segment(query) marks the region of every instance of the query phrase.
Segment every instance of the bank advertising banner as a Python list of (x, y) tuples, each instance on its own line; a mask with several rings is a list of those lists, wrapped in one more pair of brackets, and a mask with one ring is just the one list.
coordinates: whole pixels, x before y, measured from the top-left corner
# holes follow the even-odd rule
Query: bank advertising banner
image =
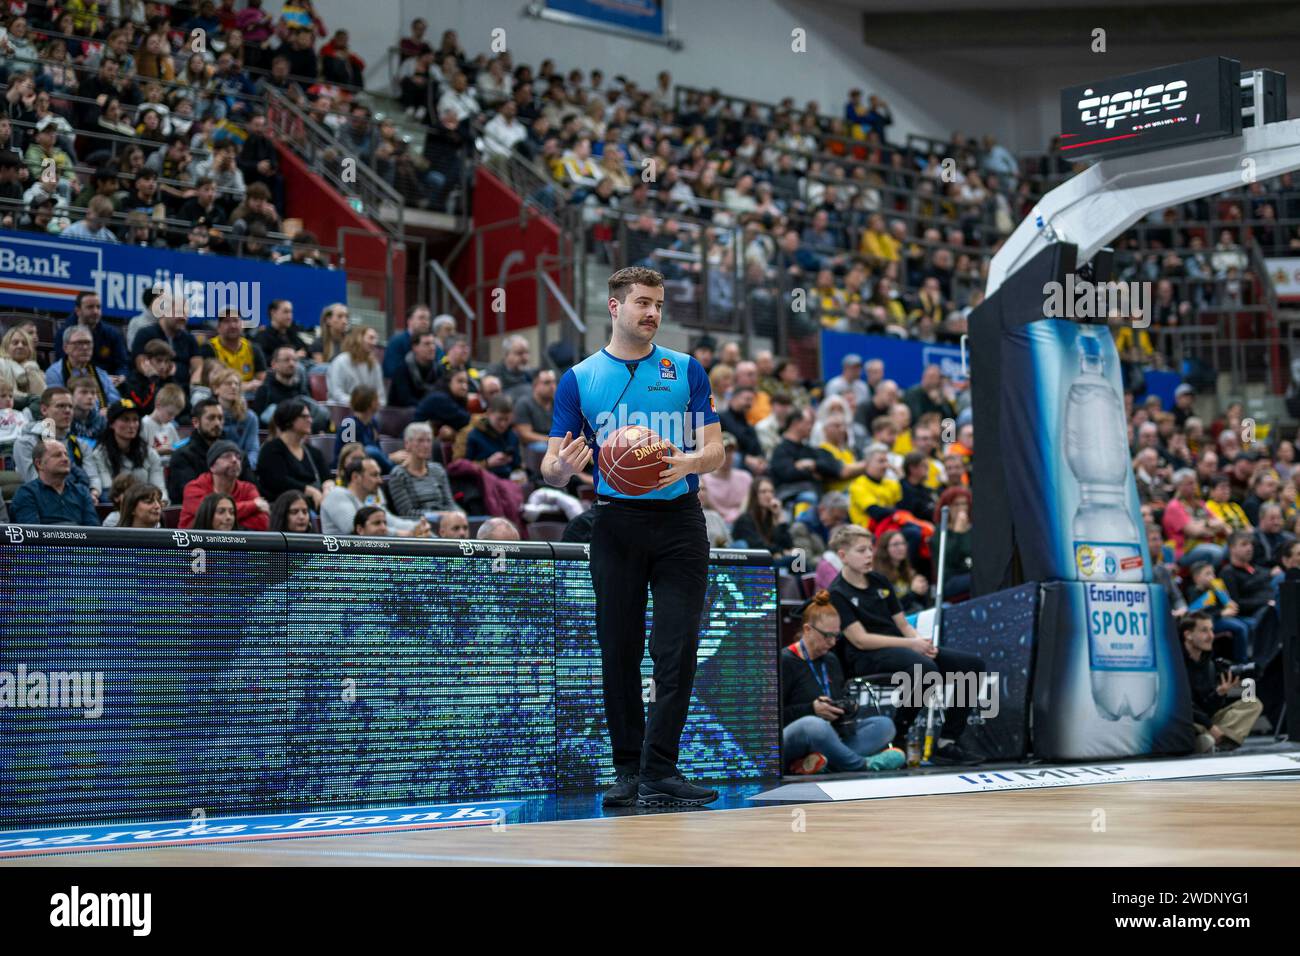
[(0, 305), (71, 313), (78, 293), (92, 290), (100, 295), (105, 316), (131, 318), (143, 310), (142, 294), (156, 285), (183, 295), (189, 300), (191, 318), (214, 318), (223, 309), (236, 309), (249, 325), (261, 322), (272, 299), (288, 299), (294, 303), (294, 320), (301, 326), (316, 326), (324, 306), (347, 299), (346, 275), (343, 271), (199, 254), (67, 238), (51, 235), (0, 230)]

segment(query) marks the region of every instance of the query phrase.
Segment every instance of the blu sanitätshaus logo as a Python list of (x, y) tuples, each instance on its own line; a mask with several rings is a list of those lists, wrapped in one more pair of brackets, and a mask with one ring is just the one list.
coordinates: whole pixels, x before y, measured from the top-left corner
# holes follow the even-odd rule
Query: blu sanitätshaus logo
[(0, 296), (5, 304), (45, 309), (72, 310), (78, 293), (98, 290), (97, 276), (103, 276), (103, 250), (97, 244), (47, 238), (29, 238), (9, 233), (0, 233)]

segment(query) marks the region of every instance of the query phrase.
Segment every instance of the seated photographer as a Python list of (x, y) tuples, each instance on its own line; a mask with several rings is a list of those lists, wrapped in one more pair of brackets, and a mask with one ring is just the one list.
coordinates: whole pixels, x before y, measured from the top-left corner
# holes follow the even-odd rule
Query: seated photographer
[[(910, 680), (926, 681), (925, 674), (936, 673), (946, 677), (957, 674), (981, 674), (986, 666), (978, 655), (946, 648), (938, 649), (929, 639), (921, 637), (907, 620), (890, 582), (882, 575), (873, 571), (873, 536), (860, 526), (851, 525), (838, 529), (835, 537), (842, 570), (829, 589), (847, 641), (846, 657), (854, 676), (883, 673), (905, 673)], [(958, 742), (967, 725), (970, 706), (947, 707), (933, 759), (935, 763), (978, 763), (979, 756), (960, 747)], [(895, 746), (904, 747), (909, 729), (921, 708), (901, 705), (895, 711)]]
[(839, 616), (827, 591), (819, 591), (803, 609), (800, 640), (781, 651), (782, 748), (792, 774), (813, 774), (829, 766), (832, 772), (897, 769), (907, 762), (903, 752), (889, 745), (894, 736), (894, 723), (885, 715), (846, 720), (844, 677), (839, 660), (831, 653), (840, 634)]
[(1232, 674), (1226, 662), (1216, 661), (1212, 654), (1214, 635), (1211, 617), (1204, 612), (1190, 612), (1179, 620), (1178, 627), (1183, 646), (1191, 696), (1192, 716), (1197, 734), (1195, 748), (1198, 753), (1235, 749), (1244, 741), (1262, 712), (1264, 706), (1260, 700), (1228, 700), (1227, 693), (1241, 683), (1240, 675)]

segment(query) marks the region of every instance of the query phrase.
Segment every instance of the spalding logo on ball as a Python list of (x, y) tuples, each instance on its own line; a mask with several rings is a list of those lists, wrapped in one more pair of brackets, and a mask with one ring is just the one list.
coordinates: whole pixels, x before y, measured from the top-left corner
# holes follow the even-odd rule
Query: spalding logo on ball
[(619, 494), (637, 497), (658, 488), (659, 476), (666, 466), (660, 461), (663, 454), (671, 454), (671, 445), (651, 429), (638, 426), (625, 426), (612, 433), (600, 449), (598, 462), (600, 471), (606, 483)]

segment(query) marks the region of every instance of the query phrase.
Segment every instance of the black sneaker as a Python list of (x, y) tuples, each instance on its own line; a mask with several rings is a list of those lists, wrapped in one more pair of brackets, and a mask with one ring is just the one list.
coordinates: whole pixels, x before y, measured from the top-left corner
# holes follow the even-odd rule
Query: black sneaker
[(673, 806), (697, 806), (710, 803), (718, 799), (717, 791), (692, 784), (679, 775), (655, 780), (641, 780), (637, 792), (637, 805), (644, 807)]
[(604, 793), (601, 804), (606, 807), (628, 807), (634, 805), (637, 799), (638, 792), (639, 774), (634, 771), (626, 771), (617, 773), (615, 784)]
[(983, 756), (973, 751), (964, 749), (956, 743), (951, 743), (935, 750), (931, 756), (931, 762), (936, 765), (976, 765), (983, 761)]

